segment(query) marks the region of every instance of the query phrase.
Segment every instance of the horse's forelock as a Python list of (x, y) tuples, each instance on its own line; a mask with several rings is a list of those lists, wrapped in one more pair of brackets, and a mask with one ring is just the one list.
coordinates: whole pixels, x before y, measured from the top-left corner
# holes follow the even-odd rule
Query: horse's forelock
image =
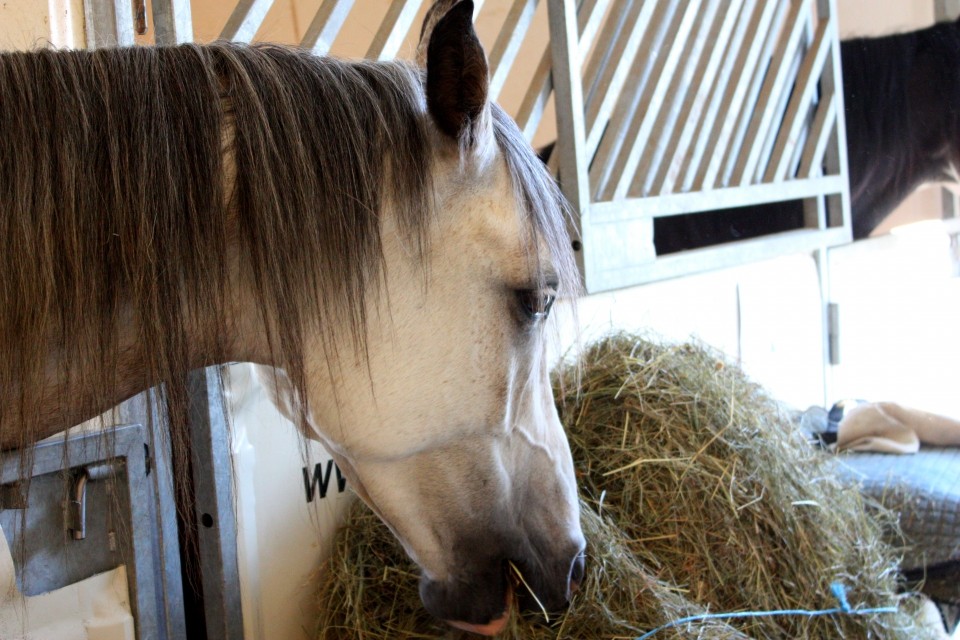
[(522, 216), (530, 234), (531, 255), (539, 254), (542, 248), (551, 256), (553, 269), (559, 280), (559, 294), (564, 297), (574, 297), (580, 293), (579, 273), (573, 257), (567, 226), (572, 222), (572, 211), (556, 184), (523, 135), (512, 119), (498, 105), (492, 105), (492, 117), (496, 142), (503, 155), (508, 168)]

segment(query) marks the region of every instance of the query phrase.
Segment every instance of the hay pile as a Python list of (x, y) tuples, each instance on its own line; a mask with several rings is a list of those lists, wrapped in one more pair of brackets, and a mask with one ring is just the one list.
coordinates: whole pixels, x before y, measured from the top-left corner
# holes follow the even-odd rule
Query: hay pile
[[(584, 498), (583, 524), (588, 540), (587, 578), (569, 611), (551, 625), (515, 618), (502, 637), (535, 640), (551, 638), (631, 638), (668, 621), (698, 612), (835, 607), (829, 583), (844, 581), (853, 608), (896, 605), (896, 556), (881, 541), (880, 524), (866, 514), (859, 494), (843, 489), (834, 479), (829, 460), (807, 445), (775, 404), (739, 370), (705, 348), (689, 345), (664, 346), (633, 336), (619, 334), (588, 348), (578, 369), (571, 367), (557, 374), (558, 403), (570, 440)], [(457, 638), (463, 635), (430, 618), (418, 603), (416, 570), (377, 519), (357, 507), (322, 577), (318, 638)], [(899, 613), (871, 616), (777, 617), (694, 623), (659, 633), (656, 638), (700, 637), (719, 638), (922, 638), (910, 612), (913, 602), (906, 600)]]
[[(455, 630), (425, 612), (418, 597), (418, 570), (386, 528), (370, 510), (358, 502), (354, 506), (338, 536), (334, 553), (323, 569), (319, 596), (320, 612), (316, 637), (322, 640), (391, 640), (411, 638), (444, 638), (456, 640), (478, 637), (471, 634)], [(582, 503), (582, 523), (588, 542), (588, 568), (581, 590), (564, 616), (547, 625), (541, 620), (512, 615), (507, 628), (499, 637), (514, 640), (632, 638), (667, 621), (705, 611), (685, 600), (681, 594), (657, 581), (639, 563), (623, 544), (623, 533), (607, 519), (599, 517), (588, 504)], [(721, 622), (709, 621), (659, 633), (656, 640), (696, 636), (726, 640), (746, 639), (745, 635)]]

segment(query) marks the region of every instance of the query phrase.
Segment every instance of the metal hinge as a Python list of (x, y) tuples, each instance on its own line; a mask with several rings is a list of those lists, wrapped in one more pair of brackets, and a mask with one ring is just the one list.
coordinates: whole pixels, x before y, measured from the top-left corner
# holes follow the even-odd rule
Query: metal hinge
[(827, 336), (828, 344), (828, 357), (830, 365), (836, 365), (840, 364), (839, 336), (839, 307), (838, 303), (831, 302), (826, 305)]

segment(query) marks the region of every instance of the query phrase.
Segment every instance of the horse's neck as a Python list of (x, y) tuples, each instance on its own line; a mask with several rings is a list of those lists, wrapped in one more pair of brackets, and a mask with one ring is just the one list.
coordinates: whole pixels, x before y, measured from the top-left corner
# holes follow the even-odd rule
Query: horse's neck
[[(889, 37), (910, 50), (898, 52), (908, 64), (882, 59), (891, 55), (890, 49), (878, 49), (878, 53), (869, 57), (872, 63), (886, 65), (892, 77), (873, 77), (866, 71), (852, 71), (859, 77), (846, 76), (856, 88), (844, 85), (848, 116), (848, 137), (854, 238), (868, 236), (905, 197), (923, 182), (940, 179), (958, 159), (956, 142), (960, 129), (953, 103), (960, 98), (960, 80), (955, 71), (960, 60), (955, 49), (945, 46), (937, 40), (957, 35), (945, 31), (957, 25), (939, 25), (923, 31)], [(886, 38), (881, 38), (872, 44), (878, 48)], [(873, 78), (872, 82), (862, 83), (863, 78)], [(932, 39), (937, 46), (929, 46)]]
[[(128, 398), (160, 382), (151, 373), (137, 318), (128, 313), (104, 346), (102, 357), (86, 359), (70, 357), (57, 347), (63, 341), (59, 335), (51, 335), (48, 344), (46, 362), (39, 384), (33, 386), (28, 398), (35, 403), (30, 426), (21, 425), (17, 406), (22, 391), (15, 385), (2, 394), (0, 434), (0, 450), (24, 445), (21, 434), (29, 431), (31, 441), (39, 440), (99, 415)], [(189, 348), (180, 368), (173, 374), (185, 376), (192, 369), (232, 361), (248, 361), (268, 363), (266, 341), (258, 327), (259, 319), (244, 279), (234, 272), (230, 277), (231, 286), (226, 290), (225, 318), (206, 318), (196, 314), (182, 338)], [(223, 327), (225, 322), (228, 335), (223, 340), (209, 341), (212, 329)], [(92, 314), (90, 323), (101, 323), (102, 319)], [(103, 362), (110, 363), (109, 371), (104, 371)]]

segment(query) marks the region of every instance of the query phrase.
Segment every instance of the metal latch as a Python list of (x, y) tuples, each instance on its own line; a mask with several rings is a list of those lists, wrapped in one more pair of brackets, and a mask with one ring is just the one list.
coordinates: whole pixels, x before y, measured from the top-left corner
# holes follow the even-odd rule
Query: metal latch
[(82, 468), (74, 478), (67, 510), (67, 527), (70, 531), (74, 540), (83, 540), (86, 536), (86, 489), (89, 482), (113, 478), (122, 467), (122, 463), (117, 460), (105, 463), (90, 465)]

